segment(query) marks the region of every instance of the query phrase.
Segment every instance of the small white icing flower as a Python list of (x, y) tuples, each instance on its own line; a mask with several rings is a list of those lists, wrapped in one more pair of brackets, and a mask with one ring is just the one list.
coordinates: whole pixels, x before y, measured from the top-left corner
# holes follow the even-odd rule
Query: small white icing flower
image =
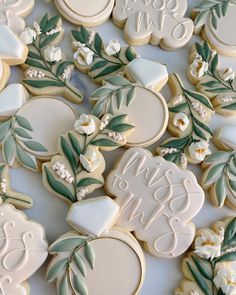
[(231, 69), (233, 68), (226, 68), (219, 70), (219, 75), (221, 79), (225, 81), (234, 80), (235, 76), (235, 72)]
[(199, 161), (203, 161), (207, 155), (211, 154), (211, 151), (210, 151), (208, 142), (204, 141), (199, 141), (201, 142), (193, 142), (189, 147), (189, 153), (192, 158)]
[(225, 295), (236, 295), (236, 273), (231, 269), (225, 267), (225, 268), (220, 269), (217, 273), (217, 274), (213, 280), (215, 285), (218, 290), (221, 289)]
[(24, 44), (28, 45), (33, 43), (37, 36), (36, 32), (32, 29), (28, 27), (26, 28), (21, 32), (20, 36), (19, 36), (21, 40)]
[(211, 258), (212, 259), (220, 256), (221, 252), (221, 249), (222, 237), (219, 235), (212, 233), (211, 232), (206, 230), (201, 233), (201, 236), (197, 237), (195, 241), (195, 250), (194, 252), (199, 256), (203, 258), (207, 259)]
[(101, 120), (99, 128), (100, 131), (104, 130), (105, 127), (109, 124), (109, 120), (110, 118), (108, 114), (105, 114), (101, 119)]
[(85, 114), (81, 114), (79, 119), (75, 122), (74, 127), (77, 132), (81, 134), (91, 135), (95, 130), (96, 129), (96, 125), (94, 119), (90, 116)]
[(193, 77), (198, 78), (202, 77), (208, 69), (208, 62), (206, 62), (201, 59), (194, 59), (191, 65), (190, 66), (190, 72)]
[(44, 54), (45, 58), (48, 62), (59, 62), (62, 58), (62, 54), (61, 49), (60, 47), (56, 47), (52, 45), (50, 46), (49, 46), (44, 50)]
[(124, 134), (122, 134), (118, 132), (109, 132), (108, 135), (111, 139), (117, 142), (123, 142), (125, 139), (123, 135)]
[(177, 113), (174, 117), (173, 122), (174, 126), (178, 127), (181, 131), (185, 131), (189, 124), (189, 119), (188, 117), (185, 113), (181, 112), (179, 113)]
[(77, 194), (77, 200), (79, 201), (83, 199), (85, 197), (89, 190), (87, 189), (89, 188), (83, 188), (79, 190)]
[(121, 46), (118, 40), (113, 39), (113, 41), (112, 39), (106, 47), (105, 46), (105, 51), (107, 55), (111, 56), (116, 54), (121, 50)]
[(41, 30), (40, 25), (36, 22), (34, 22), (33, 25), (37, 35), (40, 35), (42, 33)]
[(89, 147), (84, 155), (82, 153), (80, 156), (80, 161), (85, 170), (86, 170), (90, 173), (91, 173), (97, 169), (100, 164), (100, 160), (97, 149), (92, 147)]
[(182, 169), (186, 169), (187, 167), (188, 161), (186, 156), (185, 153), (182, 153), (180, 157), (180, 166)]
[(92, 64), (94, 55), (94, 52), (87, 47), (83, 46), (81, 48), (80, 46), (74, 54), (74, 58), (79, 64), (83, 66)]
[(2, 178), (0, 182), (0, 187), (3, 194), (5, 194), (7, 189), (7, 182), (6, 178)]
[(231, 102), (233, 99), (233, 97), (229, 94), (220, 94), (215, 97), (225, 103)]
[(174, 97), (173, 98), (173, 105), (175, 105), (179, 104), (183, 101), (184, 97), (183, 95), (178, 95)]

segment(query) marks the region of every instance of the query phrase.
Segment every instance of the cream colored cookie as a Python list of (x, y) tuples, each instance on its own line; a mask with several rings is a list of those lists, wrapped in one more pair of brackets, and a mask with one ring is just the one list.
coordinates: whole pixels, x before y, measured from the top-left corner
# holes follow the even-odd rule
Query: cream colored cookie
[(177, 1), (147, 0), (140, 0), (136, 1), (128, 0), (117, 0), (113, 12), (113, 20), (115, 24), (121, 28), (124, 28), (124, 35), (126, 40), (129, 44), (137, 46), (149, 43), (155, 45), (159, 45), (163, 48), (169, 50), (174, 50), (184, 46), (191, 38), (193, 31), (193, 24), (190, 18), (184, 18), (184, 15), (187, 9), (187, 0)]
[[(104, 114), (108, 112), (115, 114), (128, 114), (130, 120), (135, 126), (135, 130), (128, 136), (126, 145), (129, 147), (138, 146), (142, 146), (142, 147), (150, 145), (158, 140), (162, 136), (166, 129), (168, 121), (168, 110), (166, 102), (163, 96), (159, 93), (155, 93), (151, 89), (143, 87), (142, 83), (134, 84), (120, 76), (109, 78), (104, 81), (104, 85), (91, 94), (90, 99), (91, 103), (94, 104), (93, 111), (92, 110), (93, 115), (100, 117)], [(162, 76), (158, 74), (146, 82), (147, 81), (141, 81), (144, 83), (152, 83), (156, 78), (156, 76), (160, 77)], [(138, 78), (139, 72), (135, 72)], [(156, 86), (156, 83), (152, 84)]]
[(236, 24), (235, 16), (236, 10), (236, 2), (229, 0), (224, 1), (224, 0), (217, 1), (217, 2), (209, 0), (210, 1), (202, 1), (198, 6), (193, 9), (193, 15), (195, 27), (195, 34), (201, 34), (203, 39), (207, 40), (211, 46), (215, 49), (220, 53), (224, 55), (232, 56), (236, 56), (236, 38), (233, 32), (234, 28)]
[[(138, 243), (129, 232), (121, 228), (111, 227), (119, 212), (119, 207), (113, 200), (105, 196), (75, 203), (70, 210), (68, 217), (69, 222), (73, 221), (73, 227), (77, 230), (65, 234), (50, 246), (50, 252), (54, 257), (47, 271), (47, 279), (50, 283), (56, 279), (58, 294), (61, 294), (62, 287), (64, 291), (63, 295), (79, 294), (96, 295), (121, 295), (137, 295), (141, 288), (144, 279), (145, 271), (145, 259), (141, 248)], [(78, 231), (82, 229), (82, 234)]]
[(100, 119), (91, 115), (82, 114), (79, 119), (75, 122), (74, 129), (70, 131), (65, 135), (61, 135), (58, 145), (59, 155), (52, 158), (51, 162), (47, 163), (43, 165), (43, 181), (46, 188), (52, 193), (58, 197), (62, 198), (69, 202), (75, 202), (84, 198), (98, 188), (104, 186), (104, 180), (102, 175), (105, 169), (105, 160), (100, 150), (108, 151), (113, 150), (125, 144), (126, 144), (126, 134), (132, 130), (133, 126), (127, 123), (127, 115), (116, 115), (106, 114)]
[(0, 268), (1, 276), (0, 281), (2, 294), (7, 295), (22, 295), (29, 294), (29, 286), (26, 281), (44, 262), (48, 255), (48, 245), (45, 239), (45, 235), (44, 228), (39, 224), (33, 221), (27, 219), (24, 213), (15, 209), (12, 205), (6, 204), (0, 206), (0, 217), (1, 239), (1, 258)]
[(236, 221), (236, 217), (228, 217), (222, 221), (215, 223), (212, 227), (198, 230), (191, 250), (186, 255), (182, 263), (183, 280), (180, 282), (180, 286), (175, 291), (175, 295), (200, 295), (229, 294), (233, 294), (236, 290), (235, 280), (236, 278), (236, 254), (235, 250), (236, 242), (236, 236), (235, 231)]
[(209, 140), (212, 136), (212, 132), (210, 127), (207, 123), (210, 121), (211, 115), (215, 112), (210, 101), (207, 97), (198, 92), (186, 89), (182, 83), (180, 77), (176, 74), (169, 75), (169, 83), (172, 93), (172, 97), (168, 103), (169, 111), (169, 118), (168, 131), (175, 137), (165, 140), (157, 150), (157, 152), (167, 160), (171, 161), (177, 164), (182, 168), (186, 168), (188, 162), (192, 164), (197, 164), (203, 161), (206, 156), (210, 153), (209, 146)]
[(213, 137), (213, 141), (219, 150), (215, 152), (211, 155), (207, 157), (203, 163), (203, 167), (205, 170), (202, 176), (201, 182), (203, 187), (209, 190), (210, 198), (214, 206), (221, 207), (225, 204), (229, 207), (235, 210), (236, 208), (236, 147), (236, 143), (234, 135), (235, 131), (235, 125), (229, 125), (217, 130)]
[(123, 72), (128, 64), (138, 56), (134, 48), (125, 46), (126, 47), (122, 47), (118, 40), (114, 39), (107, 43), (104, 42), (99, 34), (94, 31), (86, 29), (86, 28), (82, 26), (77, 30), (72, 30), (72, 47), (75, 51), (74, 56), (74, 60), (76, 68), (80, 71), (87, 74), (92, 78), (95, 83), (101, 84), (104, 79), (115, 76), (121, 72)]
[(67, 59), (58, 45), (62, 39), (64, 34), (64, 30), (62, 27), (62, 22), (59, 16), (55, 16), (51, 18), (46, 14), (40, 21), (39, 23), (35, 22), (32, 28), (27, 27), (20, 35), (21, 40), (28, 45), (29, 53), (26, 61), (23, 67), (25, 70), (25, 78), (23, 79), (23, 83), (28, 90), (34, 95), (51, 95), (62, 96), (75, 103), (81, 103), (82, 99), (82, 95), (78, 89), (70, 83), (71, 78), (74, 67), (73, 62)]
[(90, 0), (86, 1), (80, 0), (55, 0), (55, 4), (59, 12), (70, 22), (77, 25), (82, 25), (90, 27), (96, 26), (101, 24), (107, 21), (107, 20), (111, 15), (115, 0)]
[(201, 43), (195, 43), (192, 48), (190, 53), (188, 73), (189, 80), (195, 85), (198, 90), (205, 95), (211, 100), (216, 112), (224, 116), (232, 116), (236, 114), (235, 108), (236, 98), (236, 84), (235, 73), (232, 68), (228, 67), (223, 68), (220, 65), (219, 57), (216, 51), (212, 50), (208, 44), (205, 41)]
[(6, 63), (1, 60), (0, 61), (0, 91), (4, 88), (10, 76), (10, 69), (7, 63)]
[(195, 177), (191, 172), (180, 169), (174, 164), (167, 161), (160, 157), (153, 157), (149, 151), (139, 148), (133, 148), (126, 151), (116, 165), (113, 171), (110, 172), (106, 180), (106, 189), (111, 195), (115, 197), (115, 201), (119, 204), (121, 209), (116, 224), (134, 233), (137, 239), (144, 242), (145, 247), (149, 253), (157, 257), (166, 258), (171, 258), (176, 257), (184, 253), (191, 244), (195, 234), (195, 227), (191, 220), (202, 208), (204, 201), (204, 193), (201, 187), (199, 186)]

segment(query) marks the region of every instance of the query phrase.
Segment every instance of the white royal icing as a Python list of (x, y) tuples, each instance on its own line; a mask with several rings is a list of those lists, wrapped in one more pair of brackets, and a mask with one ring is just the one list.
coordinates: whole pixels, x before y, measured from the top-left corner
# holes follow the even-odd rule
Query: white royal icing
[(230, 146), (231, 148), (236, 149), (236, 143), (235, 130), (236, 126), (234, 125), (228, 125), (230, 126), (225, 126), (222, 128), (220, 130), (218, 137), (218, 139)]
[(8, 26), (8, 27), (16, 33), (18, 34), (24, 30), (25, 26), (25, 22), (22, 18), (12, 11), (8, 9), (9, 8), (5, 5), (2, 5), (2, 7), (0, 2), (0, 24), (4, 24)]
[(67, 217), (67, 222), (77, 230), (86, 234), (100, 236), (113, 225), (119, 211), (119, 205), (115, 203), (112, 199), (106, 196), (101, 196), (103, 197), (99, 197), (78, 202), (73, 205), (70, 210)]

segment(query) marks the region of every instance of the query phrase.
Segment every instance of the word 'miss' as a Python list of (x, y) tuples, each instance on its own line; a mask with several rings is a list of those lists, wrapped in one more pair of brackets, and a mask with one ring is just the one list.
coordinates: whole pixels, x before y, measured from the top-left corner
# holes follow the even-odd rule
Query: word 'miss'
[(107, 180), (107, 188), (110, 193), (116, 197), (116, 201), (120, 205), (121, 209), (120, 215), (117, 220), (116, 224), (126, 228), (130, 231), (134, 231), (137, 238), (145, 242), (150, 253), (155, 256), (164, 257), (175, 257), (182, 254), (190, 245), (193, 240), (195, 232), (194, 226), (190, 221), (199, 211), (203, 205), (204, 201), (204, 193), (201, 187), (199, 186), (195, 177), (191, 172), (179, 169), (175, 164), (166, 161), (160, 157), (154, 157), (146, 150), (139, 148), (134, 148), (127, 151), (119, 162), (117, 167), (112, 171)]

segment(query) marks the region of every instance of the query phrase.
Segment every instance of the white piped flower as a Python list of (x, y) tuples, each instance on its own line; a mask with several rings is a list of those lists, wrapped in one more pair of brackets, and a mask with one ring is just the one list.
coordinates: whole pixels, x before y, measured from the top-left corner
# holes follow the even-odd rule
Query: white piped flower
[(203, 231), (200, 236), (196, 238), (195, 243), (195, 250), (194, 252), (199, 256), (203, 258), (207, 259), (211, 258), (212, 259), (220, 256), (221, 252), (221, 246), (222, 240), (223, 240), (221, 236), (210, 232), (206, 230), (207, 231)]
[(83, 46), (81, 48), (80, 46), (74, 54), (74, 58), (79, 64), (83, 66), (92, 64), (94, 55), (94, 52), (87, 47)]
[(123, 135), (124, 134), (122, 134), (118, 132), (109, 132), (108, 135), (111, 139), (119, 143), (119, 142), (123, 142), (125, 139)]
[(210, 151), (208, 142), (204, 141), (199, 141), (201, 142), (193, 142), (189, 147), (189, 153), (191, 157), (192, 158), (199, 161), (203, 161), (207, 155), (211, 154), (211, 151)]
[(181, 112), (179, 113), (177, 113), (174, 117), (173, 122), (174, 126), (178, 127), (181, 131), (185, 131), (187, 128), (189, 124), (189, 120), (188, 116), (185, 113)]
[(7, 182), (6, 178), (2, 178), (0, 182), (0, 185), (1, 191), (4, 195), (5, 194), (7, 189)]
[(226, 267), (221, 269), (217, 272), (217, 274), (213, 280), (215, 285), (218, 290), (221, 289), (225, 295), (236, 295), (236, 273), (231, 269)]
[(225, 81), (234, 80), (235, 76), (235, 72), (231, 69), (233, 68), (226, 68), (219, 70), (219, 75), (221, 79)]
[(33, 24), (36, 34), (39, 35), (42, 33), (41, 30), (40, 25), (36, 22), (33, 23)]
[(190, 66), (190, 72), (193, 77), (198, 78), (202, 77), (208, 69), (208, 62), (206, 62), (201, 59), (194, 59), (191, 65)]
[(80, 156), (80, 161), (85, 170), (86, 170), (90, 173), (91, 173), (97, 169), (100, 164), (100, 160), (97, 149), (90, 147), (89, 147), (84, 155), (82, 153)]
[(229, 94), (220, 94), (215, 97), (225, 103), (231, 102), (233, 99), (233, 97)]
[(59, 62), (62, 58), (62, 54), (61, 49), (60, 47), (56, 47), (52, 45), (50, 46), (49, 46), (44, 50), (44, 54), (45, 58), (48, 62)]
[(36, 32), (32, 29), (28, 27), (26, 28), (21, 32), (20, 36), (19, 36), (21, 41), (25, 44), (28, 45), (33, 43), (37, 36)]
[(79, 190), (77, 194), (77, 200), (79, 201), (83, 199), (85, 197), (89, 190), (87, 189), (89, 188), (83, 188)]
[(60, 32), (62, 29), (62, 27), (58, 26), (53, 29), (47, 32), (46, 33), (47, 36), (53, 35)]
[(81, 134), (91, 135), (95, 130), (96, 129), (96, 125), (94, 119), (90, 116), (85, 114), (81, 114), (79, 119), (75, 122), (74, 127), (77, 132)]
[(174, 97), (173, 98), (173, 104), (174, 106), (182, 102), (184, 98), (184, 96), (182, 95), (178, 95)]
[(109, 120), (110, 118), (108, 114), (105, 114), (101, 119), (101, 120), (99, 128), (100, 131), (104, 130), (105, 127), (109, 124)]
[(121, 51), (121, 46), (118, 40), (114, 39), (113, 40), (112, 39), (106, 47), (105, 46), (105, 51), (107, 55), (111, 56), (116, 54), (119, 53), (120, 49)]

